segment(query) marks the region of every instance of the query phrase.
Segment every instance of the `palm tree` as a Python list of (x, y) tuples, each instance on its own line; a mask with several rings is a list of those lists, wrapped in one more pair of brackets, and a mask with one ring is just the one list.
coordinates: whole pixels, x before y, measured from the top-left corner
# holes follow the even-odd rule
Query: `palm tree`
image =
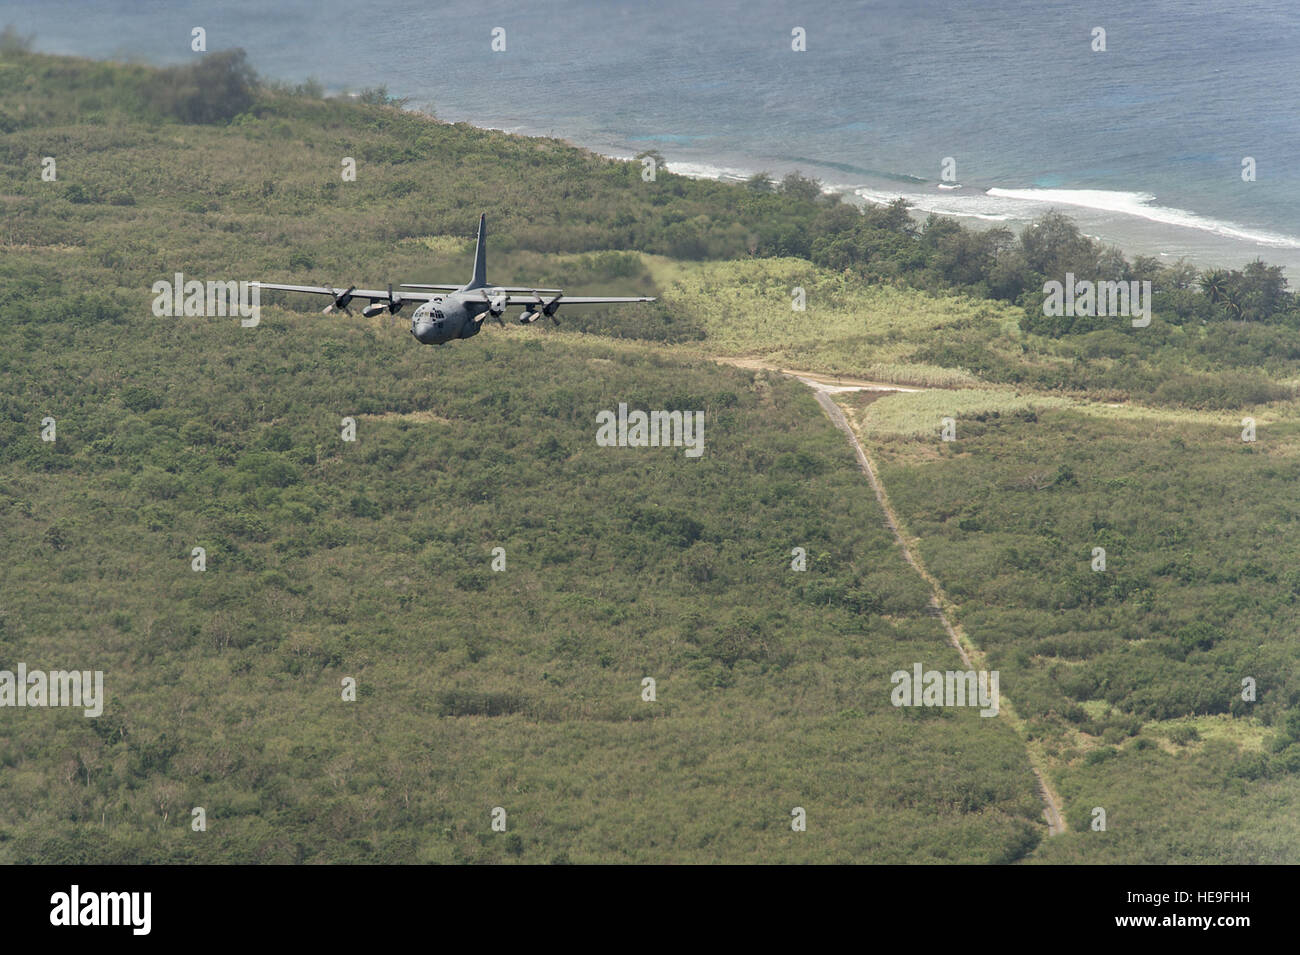
[(1242, 294), (1239, 289), (1230, 289), (1226, 294), (1223, 303), (1223, 308), (1226, 313), (1239, 320), (1242, 318), (1243, 309), (1241, 304)]
[(1212, 304), (1218, 304), (1228, 295), (1229, 283), (1229, 275), (1225, 270), (1215, 269), (1202, 274), (1199, 283), (1200, 289)]

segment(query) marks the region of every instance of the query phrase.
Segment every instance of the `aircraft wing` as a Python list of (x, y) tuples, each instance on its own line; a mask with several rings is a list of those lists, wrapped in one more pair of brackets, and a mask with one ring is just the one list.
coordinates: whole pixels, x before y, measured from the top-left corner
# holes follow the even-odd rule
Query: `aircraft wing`
[(553, 294), (543, 295), (541, 290), (523, 290), (526, 294), (512, 294), (502, 287), (485, 287), (462, 293), (468, 299), (472, 297), (490, 305), (490, 312), (475, 318), (480, 322), (490, 314), (499, 322), (501, 313), (509, 306), (526, 306), (519, 319), (520, 323), (529, 324), (544, 315), (558, 325), (560, 321), (555, 317), (558, 309), (564, 305), (586, 305), (654, 302), (656, 298), (645, 296), (606, 297), (602, 296), (581, 296), (567, 297), (561, 291), (553, 290)]
[[(568, 305), (634, 303), (654, 302), (654, 297), (589, 297), (560, 295), (558, 290), (528, 290), (527, 294), (507, 294), (496, 296), (497, 300), (504, 299), (504, 306), (535, 305), (546, 306), (551, 304)], [(492, 288), (484, 288), (465, 293), (467, 297), (479, 291), (483, 301), (493, 301)], [(543, 291), (557, 293), (550, 295), (537, 294)]]
[[(503, 299), (506, 306), (559, 304), (564, 305), (639, 303), (656, 301), (654, 297), (615, 297), (563, 296), (558, 289), (524, 289), (520, 287), (512, 287), (494, 299)], [(272, 283), (252, 282), (250, 287), (328, 295), (336, 299), (341, 296), (382, 301), (387, 301), (390, 293), (386, 290), (313, 286)], [(428, 301), (441, 295), (432, 291), (408, 291), (416, 286), (403, 284), (398, 295), (405, 301)], [(494, 298), (490, 293), (501, 287), (486, 287), (465, 293), (466, 298), (473, 297), (476, 291), (483, 302), (492, 302)], [(451, 286), (419, 286), (428, 289), (451, 289)]]
[[(249, 286), (267, 289), (323, 294), (336, 298), (346, 292), (353, 298), (366, 298), (387, 301), (389, 296), (389, 290), (353, 289), (298, 285), (252, 282)], [(428, 301), (436, 296), (431, 292), (403, 292), (397, 293), (405, 301)]]
[[(499, 289), (505, 292), (546, 292), (553, 293), (562, 292), (562, 289), (518, 286), (485, 286), (484, 289)], [(400, 288), (425, 289), (433, 289), (449, 291), (460, 291), (463, 287), (462, 285), (402, 283)]]
[[(653, 297), (597, 297), (565, 296), (559, 300), (559, 305), (607, 304), (652, 302), (657, 300)], [(516, 305), (543, 303), (542, 299), (538, 296), (524, 295), (511, 295), (507, 304)]]

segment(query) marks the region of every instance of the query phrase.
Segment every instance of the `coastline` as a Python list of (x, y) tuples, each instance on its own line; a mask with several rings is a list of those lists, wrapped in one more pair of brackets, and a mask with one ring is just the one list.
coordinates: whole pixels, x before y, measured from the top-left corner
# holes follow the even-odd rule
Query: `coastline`
[[(584, 116), (557, 117), (558, 128), (503, 115), (492, 116), (468, 105), (434, 104), (415, 92), (402, 110), (441, 122), (456, 123), (532, 138), (550, 138), (607, 158), (628, 161), (643, 149), (656, 148), (666, 157), (666, 171), (691, 178), (740, 183), (761, 170), (778, 179), (793, 170), (821, 181), (825, 190), (856, 205), (885, 204), (900, 197), (909, 202), (913, 218), (921, 223), (931, 213), (949, 216), (974, 229), (1005, 227), (1016, 233), (1053, 208), (1069, 216), (1086, 236), (1118, 249), (1130, 259), (1143, 254), (1169, 263), (1182, 259), (1199, 269), (1240, 268), (1257, 259), (1282, 267), (1288, 276), (1300, 276), (1300, 236), (1270, 226), (1197, 211), (1195, 204), (1165, 199), (1152, 188), (1103, 189), (1046, 175), (1038, 182), (1017, 180), (942, 182), (912, 174), (799, 155), (749, 156), (703, 146), (712, 136), (662, 133), (634, 136), (608, 126), (592, 126)], [(325, 85), (326, 96), (356, 95), (347, 87)], [(56, 46), (54, 54), (95, 58), (84, 52), (68, 52)], [(288, 82), (281, 76), (268, 76), (275, 81)], [(109, 60), (131, 60), (110, 55)]]
[[(922, 222), (931, 212), (953, 218), (972, 228), (1009, 228), (1015, 233), (1053, 208), (1072, 218), (1087, 236), (1120, 249), (1130, 259), (1137, 255), (1153, 256), (1169, 263), (1181, 258), (1200, 269), (1215, 267), (1240, 268), (1257, 259), (1283, 267), (1287, 275), (1300, 275), (1300, 236), (1211, 216), (1164, 203), (1154, 193), (1073, 187), (965, 182), (950, 184), (905, 174), (870, 171), (831, 161), (757, 160), (739, 156), (714, 156), (675, 146), (676, 136), (637, 139), (642, 148), (655, 148), (664, 155), (668, 172), (691, 178), (740, 183), (762, 170), (776, 179), (793, 170), (820, 180), (824, 190), (856, 205), (885, 204), (901, 196), (909, 202), (914, 219)], [(513, 135), (552, 138), (611, 159), (630, 162), (639, 150), (614, 138), (543, 130), (525, 123), (489, 123), (447, 119)]]

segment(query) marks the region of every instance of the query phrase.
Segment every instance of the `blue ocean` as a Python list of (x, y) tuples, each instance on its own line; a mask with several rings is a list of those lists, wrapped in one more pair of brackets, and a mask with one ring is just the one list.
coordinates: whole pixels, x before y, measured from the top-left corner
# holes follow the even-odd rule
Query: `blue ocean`
[[(725, 178), (800, 170), (864, 203), (904, 196), (919, 209), (955, 215), (972, 224), (1019, 226), (1053, 206), (1074, 216), (1086, 232), (1129, 252), (1235, 266), (1260, 257), (1300, 276), (1300, 4), (1293, 0), (1143, 0), (974, 0), (964, 3), (906, 0), (806, 4), (759, 2), (519, 0), (237, 0), (220, 4), (190, 0), (43, 0), (0, 4), (0, 20), (36, 37), (36, 50), (166, 63), (189, 61), (191, 29), (204, 27), (209, 50), (242, 46), (261, 75), (295, 82), (314, 77), (332, 92), (380, 85), (445, 119), (533, 134), (555, 135), (606, 154), (625, 157), (655, 147), (678, 173)], [(1242, 179), (1246, 158), (1253, 160), (1254, 182)], [(805, 50), (791, 49), (801, 29)], [(955, 176), (943, 181), (944, 159)]]

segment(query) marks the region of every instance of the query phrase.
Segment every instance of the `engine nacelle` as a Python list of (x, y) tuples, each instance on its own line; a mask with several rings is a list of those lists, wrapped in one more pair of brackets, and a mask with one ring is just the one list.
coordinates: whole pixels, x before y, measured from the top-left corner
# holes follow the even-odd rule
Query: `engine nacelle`
[(390, 287), (390, 297), (386, 299), (371, 299), (371, 304), (364, 308), (362, 313), (366, 317), (374, 317), (381, 314), (385, 310), (394, 315), (398, 314), (404, 306), (404, 301), (400, 295), (391, 295)]

